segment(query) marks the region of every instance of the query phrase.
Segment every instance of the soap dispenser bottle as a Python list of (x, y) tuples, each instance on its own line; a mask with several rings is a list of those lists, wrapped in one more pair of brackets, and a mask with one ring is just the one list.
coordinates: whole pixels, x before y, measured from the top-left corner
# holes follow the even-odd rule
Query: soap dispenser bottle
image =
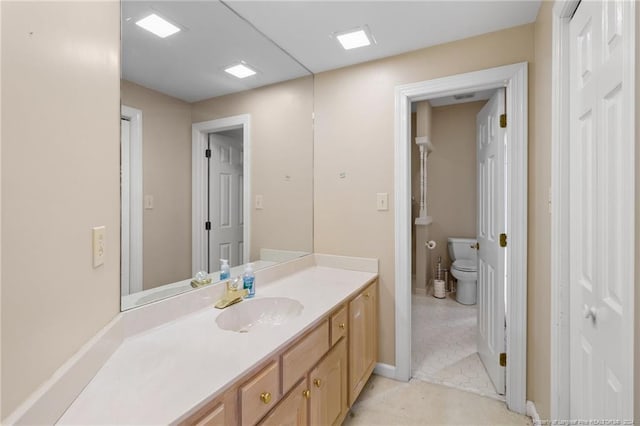
[(243, 285), (244, 289), (248, 290), (248, 294), (245, 298), (252, 298), (255, 294), (255, 278), (253, 268), (253, 263), (247, 263), (245, 271), (243, 275)]
[(230, 279), (230, 268), (227, 259), (220, 259), (221, 263), (220, 278), (220, 280)]

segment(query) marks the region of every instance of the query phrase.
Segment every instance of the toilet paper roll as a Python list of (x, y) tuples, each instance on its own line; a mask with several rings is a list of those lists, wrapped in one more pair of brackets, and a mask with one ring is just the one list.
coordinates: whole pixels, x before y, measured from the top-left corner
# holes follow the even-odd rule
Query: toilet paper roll
[(446, 290), (445, 281), (436, 279), (435, 281), (434, 279), (434, 297), (439, 298), (441, 299), (446, 297)]
[(424, 244), (430, 250), (432, 250), (436, 248), (436, 243), (434, 240), (430, 240)]

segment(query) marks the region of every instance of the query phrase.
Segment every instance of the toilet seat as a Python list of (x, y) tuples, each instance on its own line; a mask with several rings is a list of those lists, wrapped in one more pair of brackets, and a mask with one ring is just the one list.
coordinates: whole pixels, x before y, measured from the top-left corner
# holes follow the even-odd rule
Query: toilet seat
[(476, 262), (471, 260), (465, 259), (460, 259), (455, 261), (452, 265), (452, 268), (463, 272), (475, 272), (477, 271), (477, 267)]

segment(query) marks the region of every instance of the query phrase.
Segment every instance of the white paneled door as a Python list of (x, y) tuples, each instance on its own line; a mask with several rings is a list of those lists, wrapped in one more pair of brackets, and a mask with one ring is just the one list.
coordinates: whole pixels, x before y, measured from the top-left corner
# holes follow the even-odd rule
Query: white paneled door
[(212, 133), (209, 136), (210, 164), (209, 172), (209, 220), (210, 224), (209, 239), (209, 272), (220, 270), (220, 259), (228, 259), (231, 266), (243, 264), (243, 225), (243, 157), (242, 138), (239, 140), (223, 135)]
[(631, 420), (633, 413), (633, 299), (634, 189), (633, 184), (634, 138), (628, 110), (634, 97), (631, 75), (625, 74), (626, 62), (633, 59), (625, 56), (624, 46), (632, 42), (632, 32), (628, 32), (630, 1), (582, 1), (570, 23), (570, 254), (570, 314), (570, 416), (574, 419), (607, 420)]
[(500, 234), (506, 234), (505, 195), (505, 129), (500, 126), (500, 116), (505, 113), (505, 89), (499, 89), (477, 115), (478, 190), (477, 223), (477, 239), (479, 244), (478, 259), (478, 298), (478, 353), (498, 393), (505, 394), (505, 367), (500, 364), (501, 353), (505, 353), (505, 248), (500, 246)]

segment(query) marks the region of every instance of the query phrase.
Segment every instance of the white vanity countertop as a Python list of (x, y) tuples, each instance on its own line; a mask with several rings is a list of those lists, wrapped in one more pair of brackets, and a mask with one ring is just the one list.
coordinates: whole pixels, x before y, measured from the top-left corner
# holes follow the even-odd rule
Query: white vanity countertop
[(299, 317), (289, 322), (276, 327), (240, 333), (220, 329), (215, 322), (216, 317), (223, 311), (212, 307), (198, 311), (126, 339), (59, 420), (59, 424), (167, 424), (176, 421), (222, 390), (229, 384), (310, 327), (321, 318), (374, 279), (378, 274), (318, 266), (314, 266), (262, 286), (257, 282), (256, 297), (288, 297), (299, 301), (305, 307)]

